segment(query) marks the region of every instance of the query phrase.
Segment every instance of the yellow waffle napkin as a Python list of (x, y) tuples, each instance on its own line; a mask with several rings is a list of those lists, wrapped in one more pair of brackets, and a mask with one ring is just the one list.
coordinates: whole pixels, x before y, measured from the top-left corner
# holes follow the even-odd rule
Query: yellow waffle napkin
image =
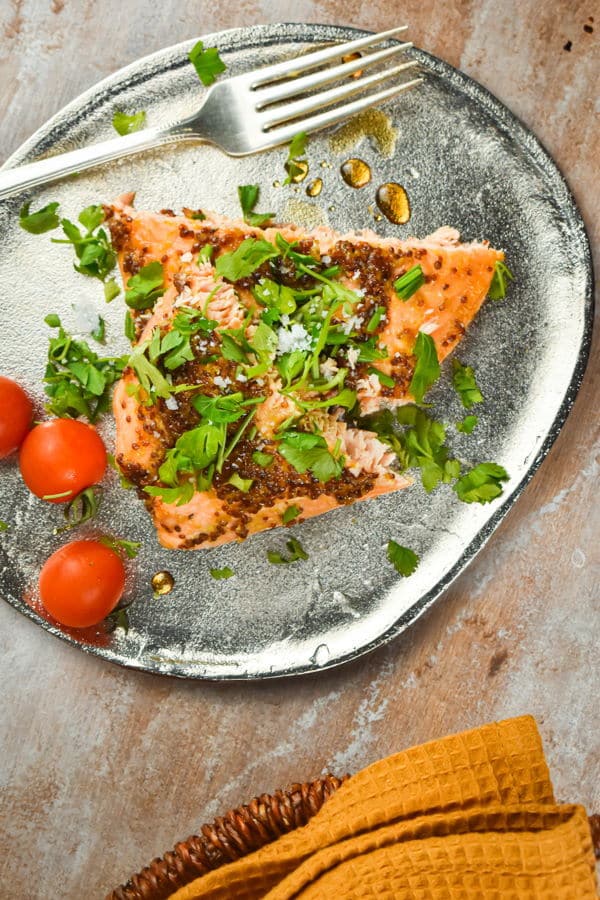
[(597, 900), (594, 856), (586, 812), (581, 806), (556, 804), (536, 722), (528, 716), (489, 725), (410, 749), (373, 764), (348, 780), (309, 823), (246, 857), (203, 876), (171, 895), (173, 900), (363, 900)]

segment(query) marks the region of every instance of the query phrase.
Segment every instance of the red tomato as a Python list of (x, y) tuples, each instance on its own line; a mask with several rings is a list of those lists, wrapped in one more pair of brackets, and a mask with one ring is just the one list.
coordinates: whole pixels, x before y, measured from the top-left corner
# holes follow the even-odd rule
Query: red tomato
[(123, 593), (125, 582), (125, 569), (120, 557), (112, 550), (97, 541), (89, 540), (79, 540), (67, 544), (51, 555), (42, 568), (39, 580), (41, 600), (48, 612), (61, 624), (77, 628), (85, 628), (99, 623), (113, 610)]
[(30, 427), (33, 413), (33, 406), (28, 396), (18, 384), (9, 378), (0, 376), (0, 459), (6, 457), (21, 445)]
[(19, 461), (22, 476), (27, 486), (35, 495), (56, 503), (68, 502), (83, 490), (101, 480), (105, 472), (107, 459), (104, 444), (93, 427), (82, 422), (68, 419), (54, 419), (34, 427), (27, 436), (21, 447)]

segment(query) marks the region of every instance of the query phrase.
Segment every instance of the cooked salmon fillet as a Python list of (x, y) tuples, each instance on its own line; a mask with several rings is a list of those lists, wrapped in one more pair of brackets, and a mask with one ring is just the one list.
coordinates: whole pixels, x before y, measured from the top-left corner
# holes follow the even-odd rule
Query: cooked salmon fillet
[[(440, 361), (454, 349), (484, 300), (502, 253), (483, 243), (460, 244), (457, 231), (445, 226), (424, 240), (383, 238), (368, 230), (339, 234), (324, 226), (308, 232), (289, 224), (258, 229), (207, 211), (136, 212), (132, 195), (125, 195), (104, 209), (127, 292), (134, 352), (113, 397), (117, 431), (116, 459), (121, 470), (137, 487), (155, 523), (161, 544), (177, 550), (216, 546), (277, 525), (294, 523), (343, 505), (407, 487), (412, 480), (400, 471), (393, 449), (360, 421), (363, 415), (412, 401), (411, 384), (416, 367), (415, 342), (420, 332), (430, 337)], [(420, 286), (405, 300), (397, 293), (398, 278), (418, 272)]]

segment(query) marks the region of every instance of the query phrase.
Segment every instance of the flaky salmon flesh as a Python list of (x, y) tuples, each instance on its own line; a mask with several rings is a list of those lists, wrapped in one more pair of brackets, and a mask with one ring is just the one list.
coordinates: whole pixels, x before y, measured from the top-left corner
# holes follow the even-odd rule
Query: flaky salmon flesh
[(504, 254), (483, 243), (460, 244), (457, 231), (445, 226), (423, 240), (384, 238), (369, 230), (339, 234), (324, 226), (308, 231), (291, 224), (256, 227), (203, 210), (137, 212), (132, 207), (133, 195), (122, 196), (105, 210), (125, 286), (133, 353), (114, 394), (117, 464), (137, 489), (153, 518), (161, 544), (174, 550), (214, 547), (283, 524), (294, 524), (337, 507), (405, 488), (412, 480), (401, 471), (393, 448), (370, 429), (363, 416), (414, 401), (417, 336), (426, 335), (440, 362), (456, 347), (489, 291), (496, 263)]

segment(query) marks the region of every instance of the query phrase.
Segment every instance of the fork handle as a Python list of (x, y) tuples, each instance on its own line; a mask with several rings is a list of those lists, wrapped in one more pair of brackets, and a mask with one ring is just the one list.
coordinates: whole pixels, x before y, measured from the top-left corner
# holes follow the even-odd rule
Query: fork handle
[(198, 135), (193, 135), (184, 122), (165, 128), (149, 128), (127, 135), (47, 158), (11, 169), (0, 171), (0, 199), (41, 184), (52, 182), (69, 175), (80, 172), (102, 163), (165, 144), (193, 137), (198, 139)]

